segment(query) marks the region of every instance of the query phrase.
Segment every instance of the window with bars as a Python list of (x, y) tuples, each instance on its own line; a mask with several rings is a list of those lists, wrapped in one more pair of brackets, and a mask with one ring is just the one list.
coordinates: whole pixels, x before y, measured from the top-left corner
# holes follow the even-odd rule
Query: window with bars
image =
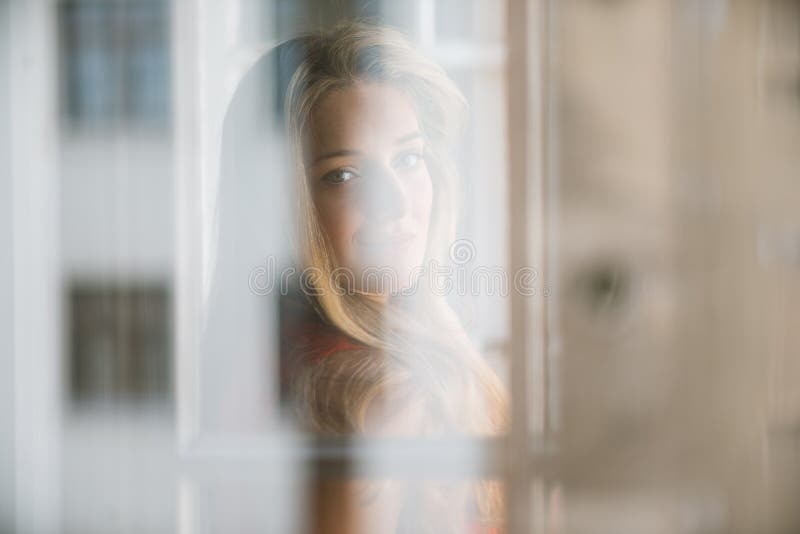
[(69, 334), (69, 389), (72, 400), (79, 405), (118, 405), (150, 403), (166, 403), (172, 394), (170, 319), (171, 314), (165, 285), (136, 285), (132, 284), (110, 285), (76, 283), (69, 289), (68, 304), (71, 327)]
[(163, 126), (169, 123), (170, 103), (170, 88), (169, 3), (159, 0), (131, 1), (80, 0), (76, 1), (67, 0), (58, 3), (58, 24), (60, 39), (61, 100), (62, 116), (67, 123), (75, 125), (109, 125), (116, 121), (132, 124)]

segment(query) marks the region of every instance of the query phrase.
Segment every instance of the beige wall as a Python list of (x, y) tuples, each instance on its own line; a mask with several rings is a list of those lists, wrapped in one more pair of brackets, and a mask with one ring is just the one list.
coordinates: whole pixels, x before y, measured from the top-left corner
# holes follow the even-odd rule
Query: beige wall
[[(798, 457), (790, 454), (797, 442), (799, 346), (796, 327), (798, 282), (798, 135), (800, 123), (797, 2), (749, 1), (711, 2), (559, 2), (554, 73), (560, 99), (557, 139), (560, 309), (552, 334), (561, 349), (552, 362), (561, 372), (561, 434), (566, 452), (565, 487), (568, 532), (595, 532), (599, 520), (648, 532), (695, 532), (703, 524), (713, 531), (742, 532), (789, 531), (798, 519), (790, 504), (797, 496)], [(636, 510), (637, 528), (622, 518), (633, 497), (639, 502), (650, 494)], [(661, 520), (683, 514), (694, 514), (696, 525)]]

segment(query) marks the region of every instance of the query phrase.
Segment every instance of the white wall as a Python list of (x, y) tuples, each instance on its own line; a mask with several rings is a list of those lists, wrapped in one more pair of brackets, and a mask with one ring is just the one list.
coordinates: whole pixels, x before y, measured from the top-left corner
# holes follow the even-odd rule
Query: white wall
[(15, 503), (15, 532), (55, 532), (60, 522), (60, 484), (61, 312), (59, 295), (58, 192), (57, 168), (58, 154), (55, 133), (55, 80), (53, 9), (52, 0), (16, 0), (9, 3), (10, 87), (10, 134), (11, 147), (10, 174), (13, 191), (11, 211), (13, 247), (13, 339)]
[(83, 279), (101, 277), (144, 278), (170, 280), (172, 271), (173, 227), (173, 190), (170, 131), (128, 132), (121, 130), (108, 132), (78, 133), (65, 130), (61, 133), (61, 161), (60, 168), (61, 194), (61, 224), (63, 275), (66, 281), (75, 277)]
[[(9, 251), (13, 246), (12, 231), (12, 189), (10, 161), (10, 124), (7, 118), (10, 113), (10, 86), (9, 6), (7, 0), (2, 0), (0, 6), (0, 250)], [(13, 290), (14, 286), (13, 265), (13, 255), (4, 252), (0, 257), (0, 428), (13, 430), (14, 420), (13, 310)], [(6, 531), (14, 523), (14, 432), (5, 431), (0, 434), (0, 530)]]

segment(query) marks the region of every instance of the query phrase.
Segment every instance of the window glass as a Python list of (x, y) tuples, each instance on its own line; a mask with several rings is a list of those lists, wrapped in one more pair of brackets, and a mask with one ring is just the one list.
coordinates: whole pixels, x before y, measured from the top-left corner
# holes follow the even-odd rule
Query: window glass
[(0, 124), (1, 241), (10, 252), (0, 262), (4, 326), (0, 341), (0, 532), (130, 532), (601, 533), (798, 532), (799, 341), (796, 327), (799, 259), (800, 9), (795, 0), (678, 0), (666, 2), (511, 0), (54, 0), (0, 2)]

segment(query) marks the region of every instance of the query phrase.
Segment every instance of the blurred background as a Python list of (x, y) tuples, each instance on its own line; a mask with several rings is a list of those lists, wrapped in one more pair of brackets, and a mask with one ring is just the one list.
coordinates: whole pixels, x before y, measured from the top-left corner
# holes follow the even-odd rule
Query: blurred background
[[(277, 230), (282, 196), (279, 180), (230, 185), (220, 179), (220, 141), (225, 109), (241, 76), (260, 54), (299, 32), (328, 27), (341, 18), (366, 17), (398, 27), (447, 70), (470, 101), (470, 123), (457, 161), (462, 174), (459, 236), (474, 244), (476, 265), (508, 269), (530, 264), (539, 274), (537, 295), (454, 295), (452, 299), (474, 341), (510, 385), (516, 425), (507, 443), (454, 443), (445, 453), (464, 477), (480, 472), (507, 480), (512, 533), (800, 533), (800, 167), (800, 0), (115, 0), (0, 0), (0, 214), (0, 326), (0, 532), (302, 532), (310, 512), (303, 485), (320, 451), (282, 421), (277, 384), (277, 300), (253, 293), (246, 277), (270, 255), (288, 261), (288, 248)], [(434, 449), (419, 457), (393, 456), (394, 467), (438, 458)], [(241, 213), (235, 238), (219, 214)], [(268, 133), (276, 155), (281, 142), (277, 131)], [(357, 447), (342, 456), (359, 462)]]

